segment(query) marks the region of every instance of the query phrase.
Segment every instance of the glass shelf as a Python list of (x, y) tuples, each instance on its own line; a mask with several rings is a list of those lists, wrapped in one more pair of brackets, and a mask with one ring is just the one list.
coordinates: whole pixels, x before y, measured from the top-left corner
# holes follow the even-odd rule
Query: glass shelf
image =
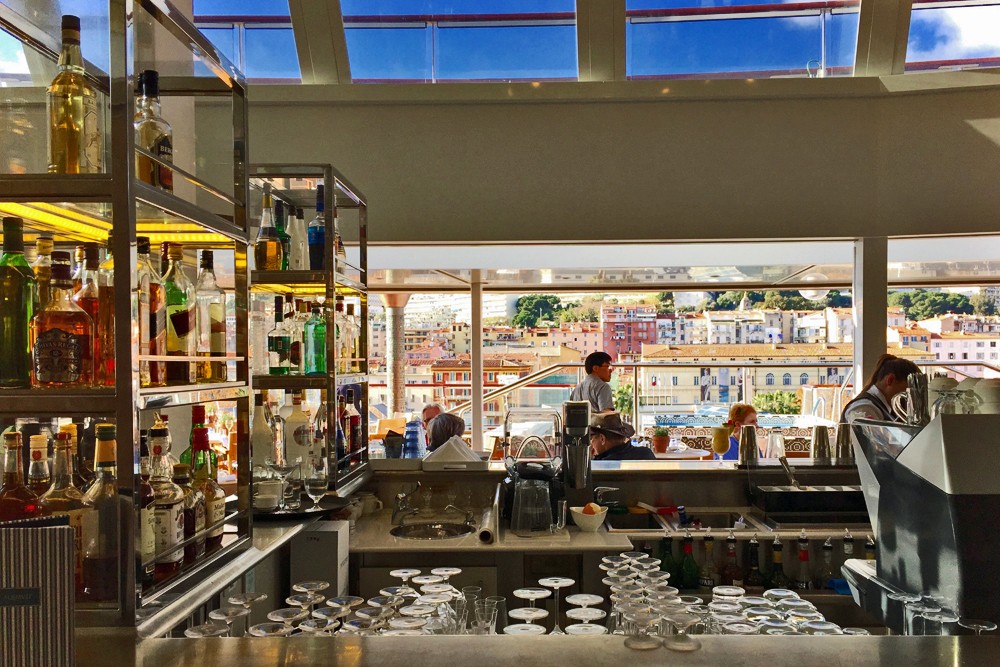
[(27, 415), (40, 416), (45, 415), (68, 416), (110, 416), (116, 414), (117, 405), (115, 388), (103, 388), (75, 389), (0, 389), (0, 414), (23, 416)]
[(146, 410), (219, 401), (230, 401), (249, 396), (250, 390), (247, 384), (242, 382), (222, 383), (191, 385), (181, 385), (165, 387), (152, 387), (140, 389), (136, 404), (140, 410)]
[[(282, 389), (292, 390), (309, 389), (326, 389), (330, 378), (326, 376), (313, 376), (291, 375), (284, 376), (270, 375), (254, 375), (253, 380), (253, 386), (255, 390)], [(368, 375), (360, 373), (352, 373), (348, 374), (338, 374), (334, 377), (336, 386), (342, 386), (350, 384), (360, 384), (368, 381)]]
[[(278, 293), (293, 292), (305, 295), (324, 295), (326, 290), (326, 271), (251, 271), (251, 277), (252, 287), (261, 291), (266, 291)], [(341, 261), (337, 265), (342, 265), (354, 272), (353, 276), (338, 271), (333, 275), (338, 292), (348, 295), (356, 295), (364, 293), (368, 290), (360, 280), (360, 270), (350, 266)]]

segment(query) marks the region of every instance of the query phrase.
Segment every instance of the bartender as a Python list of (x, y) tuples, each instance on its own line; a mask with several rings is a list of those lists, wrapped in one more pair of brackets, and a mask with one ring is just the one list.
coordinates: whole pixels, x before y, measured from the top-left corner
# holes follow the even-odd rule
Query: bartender
[(631, 444), (631, 437), (636, 433), (632, 426), (623, 422), (619, 413), (615, 411), (592, 415), (590, 426), (590, 442), (594, 455), (594, 460), (655, 460), (655, 455), (651, 449), (644, 447), (638, 447)]
[(913, 373), (921, 373), (914, 362), (887, 353), (880, 357), (868, 381), (857, 395), (846, 404), (840, 418), (841, 423), (851, 423), (860, 418), (882, 421), (900, 421), (892, 409), (891, 398), (907, 389), (907, 377)]

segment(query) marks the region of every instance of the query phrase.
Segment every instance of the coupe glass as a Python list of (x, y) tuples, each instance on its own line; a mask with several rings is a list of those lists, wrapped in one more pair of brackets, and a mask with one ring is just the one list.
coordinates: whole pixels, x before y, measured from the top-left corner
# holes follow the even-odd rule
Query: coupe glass
[(780, 631), (782, 633), (795, 631), (794, 626), (782, 619), (761, 619), (757, 622), (758, 626), (758, 630), (760, 634), (773, 634)]
[(521, 607), (509, 611), (508, 616), (515, 619), (532, 623), (535, 621), (548, 617), (549, 613), (547, 610), (536, 607)]
[(513, 635), (540, 635), (545, 634), (546, 631), (544, 627), (539, 625), (527, 623), (520, 623), (506, 626), (503, 630), (504, 634)]
[(923, 601), (907, 603), (904, 609), (905, 634), (913, 636), (924, 634), (924, 626), (923, 619), (926, 614), (941, 612), (941, 607), (935, 604)]
[(686, 633), (688, 629), (700, 620), (698, 616), (694, 614), (684, 612), (671, 615), (665, 618), (670, 624), (674, 626), (676, 633), (665, 638), (662, 645), (671, 650), (685, 652), (695, 651), (701, 647), (701, 643)]
[(851, 627), (847, 627), (843, 628), (843, 635), (860, 636), (870, 636), (872, 633), (868, 630), (863, 628)]
[(402, 588), (406, 589), (411, 592), (404, 593), (399, 591), (397, 594), (404, 595), (415, 595), (417, 592), (408, 586), (408, 581), (413, 577), (421, 574), (420, 570), (409, 568), (403, 568), (390, 571), (390, 576), (402, 579)]
[(607, 565), (613, 567), (620, 567), (628, 564), (630, 559), (625, 557), (624, 554), (620, 556), (606, 556), (602, 558), (602, 565)]
[(326, 599), (325, 596), (315, 593), (301, 593), (290, 596), (285, 600), (286, 604), (299, 607), (306, 611), (311, 613), (313, 606), (321, 603)]
[(751, 607), (743, 609), (743, 612), (748, 621), (758, 623), (764, 619), (783, 620), (784, 617), (782, 613), (770, 607)]
[(320, 501), (326, 494), (329, 489), (329, 479), (327, 458), (324, 456), (318, 456), (312, 455), (307, 457), (305, 464), (304, 487), (307, 494), (314, 504), (311, 510), (316, 511), (320, 509)]
[(221, 620), (226, 624), (227, 636), (232, 636), (232, 624), (237, 619), (249, 615), (250, 611), (248, 608), (242, 606), (225, 607), (211, 611), (208, 617), (213, 620)]
[(631, 551), (619, 554), (621, 558), (625, 559), (625, 564), (629, 565), (633, 562), (639, 559), (649, 557), (645, 552), (637, 551)]
[(568, 610), (565, 616), (573, 620), (582, 622), (584, 624), (591, 624), (606, 617), (606, 612), (599, 608), (587, 607), (581, 607)]
[(844, 634), (841, 628), (837, 624), (825, 621), (809, 621), (799, 624), (798, 630), (808, 635), (840, 635)]
[(991, 621), (985, 620), (963, 618), (959, 618), (958, 624), (962, 627), (968, 629), (973, 630), (977, 636), (981, 635), (984, 632), (994, 632), (997, 628), (997, 624)]
[(399, 612), (402, 616), (411, 617), (427, 617), (435, 613), (437, 609), (435, 606), (428, 604), (413, 604), (399, 608)]
[(330, 585), (329, 582), (318, 580), (314, 580), (310, 581), (305, 581), (296, 583), (292, 586), (292, 590), (296, 592), (307, 593), (318, 593), (328, 589)]
[(417, 585), (426, 585), (439, 584), (444, 581), (444, 577), (439, 575), (432, 575), (420, 575), (412, 577), (412, 582)]
[(269, 613), (266, 617), (271, 621), (284, 623), (290, 631), (294, 629), (294, 624), (308, 617), (310, 613), (301, 607), (289, 607), (275, 610)]
[(437, 576), (443, 577), (443, 583), (447, 584), (451, 576), (456, 576), (463, 571), (459, 568), (449, 567), (433, 568), (430, 574)]
[(626, 638), (624, 643), (626, 647), (635, 650), (649, 650), (659, 648), (662, 644), (661, 639), (649, 634), (649, 629), (660, 620), (660, 616), (648, 608), (647, 610), (630, 610), (624, 614), (625, 619), (636, 629), (637, 633)]
[(441, 604), (445, 604), (452, 601), (454, 597), (446, 593), (429, 593), (418, 596), (414, 601), (416, 605), (424, 605), (435, 606)]
[(345, 606), (328, 606), (317, 609), (312, 612), (312, 618), (326, 621), (334, 623), (347, 616), (351, 613), (350, 608)]
[(728, 602), (738, 602), (746, 592), (743, 588), (736, 586), (717, 586), (712, 589), (713, 601)]
[(791, 598), (799, 598), (800, 596), (794, 591), (789, 589), (775, 588), (765, 591), (764, 596), (765, 598), (773, 603), (777, 603), (783, 600)]
[(604, 600), (604, 598), (597, 595), (580, 593), (572, 595), (566, 597), (566, 602), (571, 605), (585, 608), (601, 604)]
[(267, 593), (250, 592), (244, 593), (230, 596), (227, 601), (231, 604), (243, 606), (249, 610), (253, 604), (267, 599)]
[(330, 636), (333, 631), (337, 628), (338, 624), (335, 620), (316, 618), (311, 618), (303, 621), (299, 624), (298, 628), (304, 632), (314, 636)]
[(418, 617), (401, 617), (399, 618), (394, 618), (389, 620), (389, 626), (391, 629), (404, 630), (418, 630), (424, 628), (427, 624), (427, 619)]
[(604, 627), (599, 625), (588, 623), (568, 625), (565, 631), (567, 635), (582, 636), (595, 636), (607, 634), (607, 629)]
[(281, 622), (271, 622), (269, 623), (262, 623), (251, 626), (248, 630), (248, 634), (255, 637), (278, 637), (287, 636), (292, 633), (293, 628)]
[(953, 633), (950, 631), (959, 620), (959, 616), (950, 610), (944, 609), (939, 612), (933, 612), (924, 614), (924, 635), (949, 635)]
[(554, 602), (554, 617), (553, 628), (550, 634), (565, 634), (563, 630), (559, 627), (560, 607), (560, 589), (575, 585), (575, 580), (569, 578), (559, 577), (540, 578), (539, 584), (544, 587), (553, 589), (555, 591)]
[(363, 598), (356, 596), (338, 596), (327, 600), (326, 604), (333, 607), (337, 607), (339, 606), (353, 608), (363, 604), (365, 600)]
[(399, 608), (405, 600), (402, 596), (376, 596), (369, 599), (368, 604), (377, 607), (389, 607), (393, 609)]
[(535, 600), (547, 598), (551, 596), (551, 591), (544, 588), (528, 587), (524, 588), (520, 588), (513, 591), (513, 595), (520, 599), (525, 599), (529, 600), (529, 606), (534, 608)]
[(753, 635), (758, 634), (758, 629), (756, 625), (744, 621), (742, 622), (738, 621), (724, 624), (721, 629), (721, 634), (726, 635)]
[(369, 635), (374, 634), (374, 631), (378, 629), (380, 625), (380, 621), (376, 619), (355, 618), (344, 622), (341, 630), (348, 634), (365, 635)]
[(228, 626), (220, 625), (212, 623), (207, 623), (185, 629), (184, 633), (185, 637), (194, 638), (219, 637), (229, 636), (229, 630)]

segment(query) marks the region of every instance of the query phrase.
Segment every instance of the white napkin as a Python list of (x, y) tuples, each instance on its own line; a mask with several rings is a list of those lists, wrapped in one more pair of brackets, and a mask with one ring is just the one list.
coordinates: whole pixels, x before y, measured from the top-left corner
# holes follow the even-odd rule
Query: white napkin
[(474, 453), (461, 437), (457, 436), (453, 436), (448, 440), (435, 450), (424, 457), (424, 461), (455, 462), (473, 461), (480, 462), (481, 458)]

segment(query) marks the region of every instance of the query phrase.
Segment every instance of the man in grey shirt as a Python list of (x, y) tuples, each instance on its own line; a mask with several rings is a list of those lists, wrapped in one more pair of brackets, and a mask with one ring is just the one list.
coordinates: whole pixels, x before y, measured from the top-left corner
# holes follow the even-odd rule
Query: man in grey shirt
[(604, 352), (594, 352), (586, 357), (585, 362), (586, 378), (576, 386), (571, 395), (570, 400), (577, 401), (589, 401), (593, 412), (602, 412), (613, 410), (612, 390), (609, 383), (613, 369), (611, 363), (611, 356)]

